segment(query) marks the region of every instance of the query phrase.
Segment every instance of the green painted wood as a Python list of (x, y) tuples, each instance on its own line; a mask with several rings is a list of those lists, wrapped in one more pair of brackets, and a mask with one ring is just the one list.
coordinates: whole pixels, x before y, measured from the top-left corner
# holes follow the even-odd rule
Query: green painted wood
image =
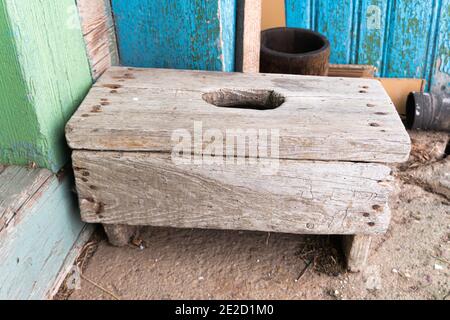
[[(0, 184), (8, 193), (0, 193), (0, 200), (3, 212), (15, 212), (0, 231), (0, 299), (45, 299), (54, 288), (55, 281), (61, 278), (61, 271), (66, 272), (67, 259), (84, 229), (85, 225), (80, 218), (77, 202), (73, 191), (73, 178), (69, 175), (65, 177), (57, 177), (45, 169), (29, 170), (25, 168), (9, 167), (0, 175)], [(17, 203), (16, 197), (22, 198), (21, 203)]]
[(69, 160), (69, 154), (64, 137), (64, 126), (87, 92), (92, 82), (75, 1), (71, 0), (52, 0), (30, 1), (0, 0), (0, 162), (4, 163), (25, 165), (32, 162), (56, 172)]

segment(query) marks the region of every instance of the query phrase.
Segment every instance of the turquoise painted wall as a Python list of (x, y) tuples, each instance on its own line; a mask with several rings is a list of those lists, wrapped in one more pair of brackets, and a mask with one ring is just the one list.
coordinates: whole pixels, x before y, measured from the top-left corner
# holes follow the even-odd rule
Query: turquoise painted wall
[(112, 7), (116, 26), (120, 59), (122, 65), (138, 67), (148, 67), (226, 71), (234, 71), (236, 0), (167, 0), (163, 1), (147, 0), (112, 0)]
[[(9, 166), (0, 176), (0, 218), (7, 218), (8, 223), (3, 227), (0, 222), (0, 299), (13, 300), (43, 299), (47, 298), (66, 262), (71, 251), (85, 228), (85, 224), (81, 220), (77, 201), (73, 189), (73, 177), (69, 175), (57, 177), (49, 173), (43, 173), (40, 169), (30, 170), (24, 167)], [(21, 202), (16, 204), (26, 191), (34, 188), (34, 192)], [(16, 209), (13, 216), (3, 217), (1, 213), (9, 213), (10, 209)], [(36, 178), (41, 175), (47, 179)], [(8, 194), (13, 198), (8, 200)], [(76, 257), (71, 258), (71, 264)], [(9, 207), (12, 201), (13, 206)]]
[(297, 0), (286, 0), (286, 18), (288, 27), (299, 27), (313, 29), (326, 35), (330, 40), (332, 47), (331, 63), (369, 64), (374, 65), (378, 68), (378, 75), (384, 77), (415, 78), (425, 78), (435, 91), (449, 90), (450, 74), (450, 0)]

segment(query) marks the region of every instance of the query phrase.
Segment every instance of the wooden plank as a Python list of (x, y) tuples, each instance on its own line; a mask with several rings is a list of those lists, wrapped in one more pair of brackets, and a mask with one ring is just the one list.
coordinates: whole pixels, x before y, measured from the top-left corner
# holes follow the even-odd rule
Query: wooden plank
[(376, 68), (371, 65), (359, 65), (337, 64), (330, 64), (329, 69), (328, 76), (333, 77), (341, 77), (364, 78), (373, 78), (376, 72)]
[(112, 6), (116, 24), (121, 63), (128, 66), (145, 67), (153, 67), (226, 71), (233, 71), (235, 55), (234, 45), (235, 41), (235, 27), (236, 5), (234, 0), (224, 0), (202, 1), (189, 0), (185, 1), (171, 0), (164, 1), (142, 0), (129, 1), (125, 0), (112, 0)]
[[(79, 236), (85, 224), (80, 221), (79, 210), (72, 190), (73, 180), (70, 176), (59, 176), (51, 175), (29, 198), (21, 197), (25, 201), (20, 205), (16, 205), (13, 200), (13, 206), (18, 208), (7, 224), (0, 232), (0, 299), (45, 299), (49, 291), (53, 286), (68, 254)], [(34, 175), (19, 169), (16, 176), (7, 183), (11, 185), (29, 178), (30, 186), (23, 186), (27, 190), (33, 190), (37, 177), (41, 177), (41, 169)], [(0, 197), (5, 204), (4, 194), (0, 192)], [(44, 170), (44, 177), (49, 172)], [(14, 189), (14, 187), (4, 189)]]
[(431, 77), (430, 81), (431, 91), (437, 94), (441, 94), (450, 95), (450, 32), (449, 34), (450, 26), (450, 0), (442, 0), (440, 5), (436, 11), (436, 40), (435, 47), (431, 61), (431, 68), (430, 73)]
[(25, 1), (3, 0), (0, 4), (0, 84), (0, 126), (2, 130), (0, 137), (0, 163), (26, 165), (32, 162), (56, 172), (65, 164), (69, 157), (64, 137), (64, 125), (78, 106), (91, 85), (91, 79), (76, 8), (73, 0), (59, 0)]
[(96, 79), (108, 68), (113, 65), (118, 65), (118, 54), (115, 33), (115, 29), (112, 17), (111, 9), (109, 0), (77, 0), (77, 5), (81, 21), (82, 30), (86, 45), (93, 78)]
[(17, 213), (26, 201), (33, 197), (46, 181), (51, 178), (52, 174), (46, 170), (31, 170), (23, 167), (11, 166), (5, 169), (0, 175), (0, 232), (10, 224), (14, 220)]
[[(361, 11), (361, 15), (358, 19), (358, 27), (355, 31), (357, 39), (356, 45), (352, 49), (358, 52), (353, 53), (357, 58), (357, 63), (362, 63), (372, 65), (376, 67), (381, 72), (385, 63), (384, 57), (389, 52), (395, 50), (402, 50), (400, 47), (396, 48), (388, 46), (388, 33), (384, 31), (389, 29), (389, 27), (392, 11), (389, 7), (389, 0), (360, 0)], [(378, 72), (376, 76), (380, 76)]]
[(68, 253), (57, 275), (55, 280), (50, 288), (45, 295), (45, 300), (53, 300), (57, 294), (61, 286), (64, 282), (69, 274), (73, 271), (74, 264), (82, 253), (85, 246), (89, 240), (92, 236), (96, 226), (91, 224), (85, 224), (80, 232), (79, 236), (74, 242), (74, 244)]
[[(313, 6), (317, 16), (313, 19), (314, 25), (314, 29), (328, 38), (332, 49), (332, 62), (341, 64), (348, 63), (354, 64), (358, 62), (354, 58), (354, 49), (356, 38), (356, 33), (353, 32), (355, 24), (357, 23), (357, 18), (356, 14), (357, 10), (357, 6), (356, 1), (352, 0), (331, 1), (325, 0), (315, 0)], [(320, 10), (315, 9), (320, 7)]]
[[(76, 182), (83, 220), (91, 223), (164, 226), (188, 228), (202, 228), (269, 231), (274, 232), (326, 234), (371, 234), (384, 233), (389, 225), (390, 213), (387, 201), (391, 187), (390, 168), (380, 164), (293, 161), (259, 160), (253, 164), (181, 164), (173, 162), (170, 155), (147, 153), (127, 153), (74, 151), (73, 161), (76, 172)], [(268, 175), (262, 174), (262, 166), (278, 166), (278, 171)]]
[(315, 12), (314, 2), (309, 0), (285, 0), (286, 12), (286, 23), (287, 27), (293, 27), (309, 29), (314, 29), (314, 22), (316, 17)]
[[(391, 99), (400, 115), (406, 115), (406, 101), (409, 93), (414, 92), (423, 92), (426, 87), (426, 81), (422, 79), (389, 78), (380, 78), (379, 80)], [(377, 69), (373, 66), (367, 65), (347, 65), (331, 64), (329, 70), (328, 76), (333, 77), (343, 77), (366, 78), (374, 78)]]
[(372, 237), (367, 235), (353, 235), (349, 236), (344, 236), (343, 238), (344, 252), (346, 256), (347, 260), (347, 269), (352, 272), (359, 272), (363, 271), (366, 266), (368, 257), (370, 252), (370, 248)]
[(390, 27), (388, 43), (386, 43), (388, 50), (385, 59), (385, 64), (382, 75), (384, 77), (409, 78), (424, 78), (427, 66), (426, 65), (428, 49), (433, 47), (433, 42), (430, 43), (430, 35), (433, 35), (432, 27), (433, 11), (434, 1), (423, 1), (415, 2), (407, 0), (398, 0), (392, 3)]
[(235, 71), (243, 72), (258, 73), (260, 65), (261, 29), (262, 0), (238, 0), (236, 31), (236, 66)]
[[(410, 139), (388, 95), (377, 80), (321, 77), (307, 77), (291, 75), (233, 74), (152, 69), (111, 68), (97, 83), (69, 123), (66, 130), (69, 143), (73, 149), (171, 152), (178, 143), (172, 139), (173, 132), (182, 129), (194, 136), (195, 123), (202, 126), (203, 133), (210, 129), (220, 130), (225, 145), (227, 130), (236, 128), (244, 130), (268, 130), (269, 133), (279, 131), (279, 157), (283, 159), (388, 162), (402, 162), (407, 159), (410, 149)], [(273, 110), (257, 110), (217, 107), (202, 100), (203, 94), (217, 91), (223, 88), (237, 88), (241, 90), (269, 89), (285, 97), (285, 101), (280, 107)], [(239, 155), (244, 150), (237, 145)], [(202, 153), (202, 148), (193, 152)], [(230, 152), (235, 155), (234, 149)]]

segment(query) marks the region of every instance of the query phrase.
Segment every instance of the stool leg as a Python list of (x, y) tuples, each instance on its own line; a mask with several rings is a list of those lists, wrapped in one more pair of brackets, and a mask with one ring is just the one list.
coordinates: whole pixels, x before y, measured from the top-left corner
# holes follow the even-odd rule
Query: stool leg
[(111, 245), (119, 247), (127, 245), (130, 241), (137, 231), (137, 226), (121, 225), (116, 224), (114, 225), (103, 224), (104, 229), (108, 237), (109, 241)]
[(364, 235), (350, 235), (343, 237), (343, 246), (345, 255), (347, 259), (347, 269), (351, 272), (358, 272), (363, 271), (366, 265), (370, 250), (371, 241), (372, 237)]

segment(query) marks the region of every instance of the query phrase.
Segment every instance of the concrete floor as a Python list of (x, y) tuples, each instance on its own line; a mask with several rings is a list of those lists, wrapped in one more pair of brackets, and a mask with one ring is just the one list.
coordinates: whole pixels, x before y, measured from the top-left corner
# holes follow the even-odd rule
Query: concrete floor
[[(450, 191), (450, 159), (444, 159), (448, 135), (436, 133), (412, 133), (413, 151), (409, 162), (396, 168), (396, 191), (390, 203), (393, 215), (390, 229), (386, 235), (375, 238), (366, 271), (358, 274), (346, 273), (343, 266), (340, 248), (335, 237), (306, 236), (252, 232), (201, 230), (179, 230), (164, 228), (146, 228), (135, 244), (122, 248), (116, 248), (109, 245), (101, 232), (90, 246), (90, 258), (81, 260), (84, 269), (80, 290), (70, 291), (64, 284), (57, 298), (62, 299), (396, 299), (449, 299), (450, 283), (449, 272), (450, 250)], [(427, 176), (417, 176), (417, 172), (429, 172)], [(439, 163), (439, 169), (425, 170)], [(308, 261), (315, 261), (307, 268)], [(439, 184), (429, 182), (439, 180)]]

